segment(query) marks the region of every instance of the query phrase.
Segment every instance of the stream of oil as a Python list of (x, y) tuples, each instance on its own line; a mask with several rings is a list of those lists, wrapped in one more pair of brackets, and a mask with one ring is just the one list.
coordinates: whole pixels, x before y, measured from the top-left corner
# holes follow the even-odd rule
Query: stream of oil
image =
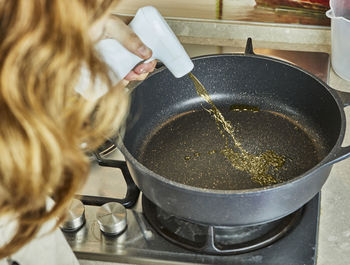
[[(231, 123), (227, 121), (211, 99), (206, 89), (196, 77), (191, 72), (188, 76), (192, 79), (198, 95), (202, 97), (212, 108), (206, 110), (214, 117), (220, 133), (225, 140), (225, 145), (224, 149), (220, 151), (232, 165), (235, 168), (251, 175), (253, 181), (258, 183), (262, 186), (272, 185), (278, 183), (278, 180), (269, 172), (273, 171), (276, 173), (284, 165), (286, 158), (271, 150), (268, 150), (258, 155), (250, 153), (243, 148), (241, 143), (237, 139), (234, 134), (234, 129)], [(247, 111), (259, 111), (258, 107), (251, 109), (247, 109)], [(233, 111), (242, 110), (241, 108), (233, 107)]]

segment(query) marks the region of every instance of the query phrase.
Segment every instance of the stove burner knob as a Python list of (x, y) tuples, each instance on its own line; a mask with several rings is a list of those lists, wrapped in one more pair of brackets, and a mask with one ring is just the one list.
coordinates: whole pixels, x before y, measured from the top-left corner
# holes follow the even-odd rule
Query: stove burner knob
[(97, 220), (100, 227), (100, 230), (104, 233), (108, 235), (116, 235), (120, 234), (126, 229), (127, 225), (127, 215), (126, 210), (122, 204), (114, 202), (110, 202), (101, 206), (96, 215)]
[(83, 204), (80, 200), (74, 199), (73, 199), (68, 209), (67, 215), (64, 221), (61, 225), (61, 229), (66, 232), (73, 232), (79, 230), (85, 223), (85, 208)]

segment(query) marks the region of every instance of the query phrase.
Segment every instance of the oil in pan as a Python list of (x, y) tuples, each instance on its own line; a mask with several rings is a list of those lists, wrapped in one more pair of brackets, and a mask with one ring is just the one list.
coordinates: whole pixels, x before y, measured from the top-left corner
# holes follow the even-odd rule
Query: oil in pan
[[(198, 95), (202, 97), (207, 103), (211, 105), (211, 109), (207, 110), (215, 120), (220, 133), (225, 140), (225, 147), (220, 151), (232, 165), (236, 169), (246, 172), (252, 176), (252, 180), (263, 186), (274, 184), (278, 182), (276, 178), (272, 174), (268, 173), (273, 169), (273, 171), (278, 171), (285, 164), (285, 158), (272, 150), (268, 150), (258, 155), (250, 153), (243, 148), (241, 143), (237, 139), (234, 134), (234, 129), (230, 122), (226, 120), (220, 111), (211, 99), (206, 89), (196, 77), (191, 72), (188, 76), (192, 79)], [(230, 109), (233, 111), (247, 111), (258, 112), (260, 108), (241, 105), (232, 105)]]
[(307, 171), (319, 162), (319, 157), (322, 153), (314, 139), (314, 134), (305, 129), (303, 125), (282, 113), (247, 105), (220, 105), (220, 109), (215, 105), (205, 89), (194, 81), (199, 95), (207, 100), (209, 106), (184, 112), (174, 116), (165, 122), (154, 128), (144, 140), (137, 159), (146, 167), (156, 173), (170, 180), (190, 186), (207, 189), (226, 190), (237, 190), (257, 188), (287, 181)]

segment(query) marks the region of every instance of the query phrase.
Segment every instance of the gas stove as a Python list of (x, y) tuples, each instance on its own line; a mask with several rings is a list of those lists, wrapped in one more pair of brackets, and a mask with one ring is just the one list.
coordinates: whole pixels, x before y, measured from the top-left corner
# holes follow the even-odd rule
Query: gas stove
[[(265, 264), (312, 265), (316, 264), (318, 231), (320, 208), (320, 194), (318, 194), (299, 210), (291, 215), (267, 224), (247, 227), (220, 227), (189, 222), (165, 212), (139, 193), (129, 174), (122, 156), (118, 150), (109, 146), (108, 151), (97, 154), (97, 158), (92, 164), (89, 180), (80, 197), (81, 201), (74, 201), (70, 210), (69, 218), (62, 229), (68, 242), (79, 259), (97, 260), (128, 264)], [(327, 82), (329, 74), (329, 55), (325, 53), (255, 49), (254, 53), (280, 58), (296, 64)], [(224, 52), (230, 52), (230, 48), (225, 47)]]

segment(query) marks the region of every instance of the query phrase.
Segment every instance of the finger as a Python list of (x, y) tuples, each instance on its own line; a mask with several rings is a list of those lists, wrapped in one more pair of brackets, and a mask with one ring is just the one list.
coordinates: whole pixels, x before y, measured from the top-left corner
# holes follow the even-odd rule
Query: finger
[(130, 71), (124, 78), (125, 80), (130, 81), (136, 80), (138, 73), (137, 75), (134, 71)]
[(154, 60), (148, 63), (143, 63), (135, 67), (133, 71), (138, 74), (148, 73), (153, 72), (153, 71), (155, 67), (157, 62), (155, 61), (157, 60)]
[(146, 78), (148, 75), (148, 73), (146, 73), (138, 75), (136, 80), (141, 81), (145, 79), (146, 79)]
[(124, 79), (128, 81), (141, 81), (145, 79), (147, 77), (148, 73), (138, 74), (133, 71), (131, 71)]
[(106, 24), (105, 31), (106, 36), (112, 38), (116, 39), (121, 44), (131, 52), (135, 54), (141, 58), (146, 59), (150, 58), (153, 52), (146, 46), (142, 42), (138, 37), (132, 30), (131, 28), (126, 25), (123, 21), (116, 16), (111, 16)]

